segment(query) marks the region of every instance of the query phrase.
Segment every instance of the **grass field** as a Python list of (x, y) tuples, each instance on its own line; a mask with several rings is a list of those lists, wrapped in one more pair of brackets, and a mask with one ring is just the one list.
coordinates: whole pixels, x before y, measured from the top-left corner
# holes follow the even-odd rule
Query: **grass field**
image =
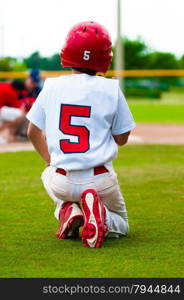
[(136, 121), (136, 122), (149, 123), (165, 123), (184, 124), (184, 88), (173, 88), (168, 92), (164, 92), (161, 99), (159, 100), (135, 98), (128, 98), (128, 102), (131, 110)]
[(166, 104), (142, 103), (133, 103), (135, 104), (130, 103), (129, 105), (132, 113), (136, 122), (147, 123), (166, 123), (183, 124), (184, 122), (184, 105), (176, 105), (172, 104), (164, 105)]
[(167, 91), (162, 92), (161, 96), (162, 97), (158, 99), (150, 98), (143, 98), (139, 97), (139, 98), (128, 97), (128, 100), (132, 102), (133, 103), (147, 103), (164, 104), (184, 104), (184, 87), (172, 87)]
[(126, 200), (129, 217), (130, 233), (126, 238), (106, 240), (101, 249), (92, 249), (84, 248), (80, 240), (59, 240), (55, 238), (55, 232), (57, 228), (57, 222), (53, 215), (54, 205), (45, 192), (40, 181), (40, 174), (44, 166), (40, 159), (35, 152), (5, 153), (0, 154), (1, 166), (0, 182), (1, 232), (1, 254), (0, 258), (1, 272), (1, 277), (50, 277), (72, 277), (76, 278), (85, 277), (103, 277), (147, 277), (184, 277), (183, 239), (184, 229), (183, 211), (184, 189), (184, 149), (180, 146), (126, 146), (119, 151), (119, 156), (114, 165), (118, 174), (122, 190)]

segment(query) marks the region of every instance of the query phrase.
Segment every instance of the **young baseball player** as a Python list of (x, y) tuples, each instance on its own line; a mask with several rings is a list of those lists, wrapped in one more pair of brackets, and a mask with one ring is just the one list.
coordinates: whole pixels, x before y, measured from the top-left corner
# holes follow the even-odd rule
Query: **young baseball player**
[(24, 94), (25, 90), (25, 87), (23, 82), (19, 80), (15, 80), (11, 82), (0, 82), (0, 132), (7, 131), (6, 133), (7, 137), (7, 141), (12, 141), (16, 140), (16, 134), (17, 128), (19, 124), (24, 116), (24, 112), (22, 98)]
[(35, 148), (48, 165), (42, 174), (42, 179), (45, 189), (56, 204), (55, 216), (59, 221), (59, 227), (56, 234), (58, 238), (63, 239), (76, 236), (79, 227), (84, 226), (81, 233), (84, 246), (94, 248), (101, 247), (105, 237), (118, 237), (128, 234), (128, 220), (125, 202), (119, 188), (116, 174), (113, 168), (112, 161), (117, 157), (118, 145), (123, 145), (127, 142), (130, 131), (136, 126), (126, 101), (119, 87), (118, 80), (97, 76), (97, 72), (106, 72), (112, 60), (112, 44), (109, 34), (105, 28), (96, 22), (82, 22), (73, 27), (68, 34), (61, 52), (61, 62), (64, 67), (72, 67), (74, 73), (70, 75), (47, 79), (42, 90), (27, 116), (29, 120), (28, 135)]

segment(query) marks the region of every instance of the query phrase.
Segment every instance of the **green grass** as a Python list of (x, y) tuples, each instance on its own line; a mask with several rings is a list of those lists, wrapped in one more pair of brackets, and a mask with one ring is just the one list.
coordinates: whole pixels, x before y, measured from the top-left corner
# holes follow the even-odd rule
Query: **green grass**
[(136, 122), (147, 123), (169, 123), (180, 124), (184, 124), (184, 104), (182, 105), (167, 104), (151, 103), (131, 103), (130, 101), (129, 105), (132, 113)]
[(61, 278), (68, 277), (115, 277), (184, 277), (183, 266), (184, 262), (183, 255), (184, 251), (183, 246), (184, 225), (183, 214), (184, 186), (184, 149), (180, 146), (129, 146), (120, 149), (118, 158), (115, 162), (115, 166), (126, 202), (129, 216), (130, 232), (127, 237), (119, 239), (110, 239), (105, 241), (101, 249), (89, 249), (82, 246), (81, 240), (59, 240), (55, 238), (55, 232), (57, 228), (57, 222), (53, 216), (54, 204), (44, 190), (40, 180), (40, 174), (43, 169), (43, 164), (35, 152), (5, 153), (0, 154), (1, 168), (0, 178), (1, 182), (0, 188), (1, 222), (1, 253), (0, 257), (1, 277), (50, 277), (57, 277)]
[(173, 87), (168, 91), (163, 92), (162, 95), (161, 99), (162, 103), (169, 104), (184, 104), (184, 86), (182, 87)]
[(180, 124), (184, 124), (184, 87), (173, 87), (170, 91), (162, 93), (161, 99), (155, 100), (151, 99), (131, 98), (127, 98), (130, 108), (133, 114), (134, 118), (136, 122), (149, 123), (167, 123)]

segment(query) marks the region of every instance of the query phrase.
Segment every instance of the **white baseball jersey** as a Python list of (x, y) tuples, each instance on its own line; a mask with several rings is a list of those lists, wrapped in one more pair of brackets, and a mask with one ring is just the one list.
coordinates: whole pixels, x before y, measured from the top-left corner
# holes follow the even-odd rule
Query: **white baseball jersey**
[(117, 155), (118, 147), (114, 140), (113, 135), (118, 135), (132, 130), (135, 126), (133, 118), (126, 101), (120, 89), (118, 80), (114, 79), (109, 79), (99, 76), (92, 76), (85, 74), (72, 74), (72, 75), (46, 79), (44, 86), (38, 97), (27, 115), (28, 120), (45, 132), (48, 148), (51, 158), (51, 165), (55, 167), (62, 168), (69, 171), (76, 170), (82, 170), (110, 163)]

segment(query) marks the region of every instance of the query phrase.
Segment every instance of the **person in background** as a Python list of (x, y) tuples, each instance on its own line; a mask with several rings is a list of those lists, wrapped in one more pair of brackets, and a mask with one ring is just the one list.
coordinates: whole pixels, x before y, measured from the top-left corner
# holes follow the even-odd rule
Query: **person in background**
[(26, 115), (32, 106), (40, 91), (41, 91), (41, 87), (40, 82), (41, 82), (40, 73), (38, 69), (34, 69), (30, 71), (28, 76), (24, 83), (20, 80), (15, 80), (10, 83), (0, 83), (0, 133), (3, 132), (7, 142), (13, 142), (21, 140), (27, 140), (27, 130), (28, 122), (26, 118)]
[(4, 130), (5, 132), (5, 136), (7, 136), (7, 141), (14, 141), (15, 139), (15, 128), (16, 120), (22, 119), (25, 115), (25, 111), (24, 109), (22, 100), (25, 94), (25, 87), (24, 82), (21, 81), (16, 79), (11, 82), (1, 82), (0, 85), (0, 130), (1, 134)]
[(28, 92), (28, 97), (36, 99), (41, 90), (41, 79), (39, 70), (35, 69), (34, 69), (30, 71), (29, 75), (25, 81), (25, 86)]
[(26, 94), (24, 96), (22, 100), (23, 102), (24, 114), (23, 118), (19, 118), (16, 123), (15, 125), (17, 129), (17, 135), (19, 139), (27, 140), (27, 135), (28, 121), (26, 118), (26, 114), (28, 113), (36, 99), (39, 94), (41, 90), (41, 79), (39, 70), (35, 69), (31, 70), (28, 76), (25, 81)]
[(20, 100), (22, 99), (23, 95), (23, 91), (25, 91), (25, 87), (24, 83), (20, 80), (17, 80), (17, 79), (10, 82), (0, 82), (0, 109), (5, 106), (8, 107), (20, 108), (22, 106), (22, 102)]

